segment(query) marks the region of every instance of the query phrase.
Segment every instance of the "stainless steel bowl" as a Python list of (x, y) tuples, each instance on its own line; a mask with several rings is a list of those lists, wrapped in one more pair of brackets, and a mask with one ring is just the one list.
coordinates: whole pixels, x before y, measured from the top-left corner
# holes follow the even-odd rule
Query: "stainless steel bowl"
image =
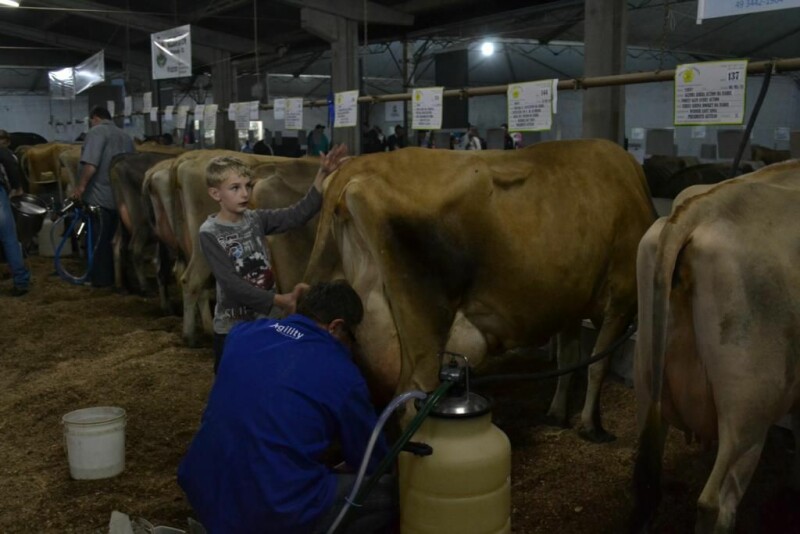
[(14, 216), (17, 230), (17, 235), (25, 250), (27, 250), (33, 238), (37, 236), (42, 227), (45, 218), (47, 214), (47, 206), (43, 201), (34, 195), (28, 194), (24, 194), (9, 198)]

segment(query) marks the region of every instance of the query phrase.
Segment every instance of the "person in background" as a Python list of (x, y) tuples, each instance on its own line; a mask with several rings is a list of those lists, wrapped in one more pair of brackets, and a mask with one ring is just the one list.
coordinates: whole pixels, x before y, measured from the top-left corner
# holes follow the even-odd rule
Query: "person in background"
[(393, 151), (407, 146), (407, 142), (406, 138), (405, 131), (402, 125), (396, 125), (394, 129), (394, 133), (390, 135), (388, 139), (387, 146), (389, 151)]
[[(343, 280), (313, 285), (298, 303), (297, 313), (282, 320), (264, 319), (242, 323), (233, 328), (199, 428), (179, 468), (178, 482), (208, 533), (261, 534), (323, 534), (332, 526), (356, 480), (351, 472), (359, 467), (377, 420), (365, 381), (352, 359), (353, 330), (363, 319), (363, 305), (357, 293)], [(360, 506), (352, 508), (352, 522), (338, 532), (350, 534), (385, 533), (397, 517), (397, 489), (395, 476), (385, 474)], [(373, 470), (389, 450), (382, 435), (378, 436), (367, 471)], [(324, 460), (334, 443), (338, 443), (345, 463), (332, 469)]]
[(18, 239), (15, 221), (9, 198), (23, 193), (22, 184), (22, 174), (15, 157), (8, 147), (12, 139), (6, 130), (0, 130), (0, 240), (5, 257), (11, 272), (13, 285), (11, 296), (21, 296), (29, 292), (31, 274), (25, 263), (21, 245)]
[(362, 153), (367, 154), (369, 153), (384, 152), (386, 148), (382, 131), (379, 126), (375, 126), (368, 129), (366, 133), (365, 133)]
[(206, 180), (209, 195), (219, 204), (219, 211), (209, 216), (199, 229), (199, 244), (216, 280), (216, 304), (214, 314), (214, 373), (218, 370), (227, 334), (236, 323), (268, 315), (274, 306), (293, 314), (298, 295), (308, 287), (299, 283), (291, 293), (280, 294), (275, 291), (271, 260), (263, 239), (265, 235), (282, 233), (305, 224), (320, 210), (322, 202), (322, 183), (325, 177), (337, 169), (347, 154), (346, 146), (341, 145), (322, 155), (315, 180), (305, 197), (290, 207), (272, 210), (248, 208), (253, 182), (252, 170), (239, 159), (225, 156), (212, 159), (207, 167)]
[(319, 156), (328, 152), (330, 146), (329, 141), (324, 132), (325, 126), (321, 124), (317, 124), (308, 139), (308, 150), (310, 155), (315, 156)]
[(78, 184), (72, 194), (72, 198), (80, 200), (87, 204), (100, 207), (95, 216), (95, 228), (99, 230), (93, 233), (91, 246), (95, 249), (94, 259), (89, 275), (92, 287), (111, 287), (114, 282), (114, 263), (112, 241), (119, 222), (119, 215), (110, 182), (109, 172), (112, 158), (118, 154), (135, 152), (132, 139), (112, 122), (110, 114), (106, 108), (98, 106), (90, 111), (89, 117), (90, 127), (81, 150)]
[(514, 140), (511, 136), (508, 131), (508, 125), (504, 122), (501, 126), (504, 132), (504, 150), (511, 150), (515, 148), (515, 144)]
[(467, 139), (466, 150), (483, 150), (483, 144), (481, 138), (479, 137), (477, 127), (471, 126), (467, 133)]

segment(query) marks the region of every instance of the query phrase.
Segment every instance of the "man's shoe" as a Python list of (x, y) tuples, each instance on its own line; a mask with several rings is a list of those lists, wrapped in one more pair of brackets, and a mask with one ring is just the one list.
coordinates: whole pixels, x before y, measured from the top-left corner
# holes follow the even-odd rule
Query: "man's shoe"
[(18, 297), (18, 296), (22, 296), (28, 293), (29, 292), (29, 288), (23, 288), (14, 286), (11, 291), (11, 296)]

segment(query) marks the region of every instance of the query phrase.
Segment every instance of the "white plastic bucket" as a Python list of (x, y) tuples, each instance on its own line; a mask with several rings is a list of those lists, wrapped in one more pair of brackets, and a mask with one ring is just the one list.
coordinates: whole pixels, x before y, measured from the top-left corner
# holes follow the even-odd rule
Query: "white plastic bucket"
[(75, 479), (100, 479), (116, 476), (125, 469), (125, 437), (126, 413), (124, 409), (116, 407), (93, 407), (72, 411), (63, 416), (65, 442), (71, 477)]

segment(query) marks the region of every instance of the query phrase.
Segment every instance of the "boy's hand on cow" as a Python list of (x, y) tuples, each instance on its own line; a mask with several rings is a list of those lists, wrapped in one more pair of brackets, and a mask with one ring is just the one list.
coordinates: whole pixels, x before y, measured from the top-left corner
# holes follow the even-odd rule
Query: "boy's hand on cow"
[(325, 178), (330, 174), (339, 169), (344, 160), (347, 158), (348, 153), (346, 145), (341, 144), (334, 147), (327, 153), (322, 153), (320, 161), (320, 167), (313, 185), (318, 191), (322, 192), (322, 184)]
[(295, 313), (299, 298), (307, 292), (310, 286), (303, 283), (299, 283), (294, 288), (291, 293), (279, 294), (275, 294), (274, 299), (274, 304), (282, 309), (288, 315)]

